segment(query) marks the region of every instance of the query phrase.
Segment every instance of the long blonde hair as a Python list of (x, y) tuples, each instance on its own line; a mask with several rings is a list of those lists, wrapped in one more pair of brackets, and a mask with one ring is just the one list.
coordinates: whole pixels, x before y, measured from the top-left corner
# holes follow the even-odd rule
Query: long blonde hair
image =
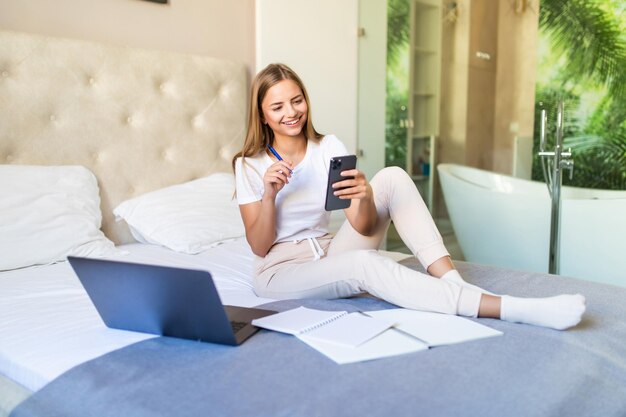
[(254, 156), (263, 151), (268, 145), (273, 146), (274, 134), (271, 128), (262, 122), (262, 109), (261, 104), (268, 90), (277, 83), (284, 80), (292, 80), (299, 86), (302, 92), (308, 106), (306, 123), (303, 127), (303, 131), (307, 139), (318, 140), (324, 136), (314, 129), (311, 117), (310, 101), (306, 90), (301, 80), (295, 72), (286, 65), (279, 63), (274, 63), (267, 66), (256, 75), (252, 82), (247, 133), (242, 149), (233, 157), (232, 164), (234, 170), (236, 159), (240, 157), (244, 158)]

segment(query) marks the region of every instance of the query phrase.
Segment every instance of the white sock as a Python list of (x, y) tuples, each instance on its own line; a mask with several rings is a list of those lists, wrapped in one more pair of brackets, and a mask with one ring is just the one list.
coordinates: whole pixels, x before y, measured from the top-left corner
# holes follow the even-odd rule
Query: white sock
[(456, 269), (452, 269), (444, 274), (440, 279), (450, 282), (455, 283), (463, 287), (486, 294), (491, 295), (495, 295), (490, 292), (479, 287), (469, 283), (464, 280)]
[(506, 321), (523, 323), (546, 327), (561, 330), (574, 326), (580, 322), (582, 315), (585, 311), (585, 297), (580, 294), (565, 294), (556, 296), (543, 298), (522, 298), (507, 296), (501, 296), (501, 319)]

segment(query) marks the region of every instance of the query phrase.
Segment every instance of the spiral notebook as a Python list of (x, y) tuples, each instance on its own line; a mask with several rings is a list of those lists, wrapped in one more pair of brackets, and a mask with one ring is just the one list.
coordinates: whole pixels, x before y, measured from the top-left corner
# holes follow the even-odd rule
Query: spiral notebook
[(349, 313), (345, 311), (329, 311), (312, 309), (303, 307), (298, 308), (253, 320), (252, 324), (258, 327), (294, 335), (305, 341), (321, 341), (351, 347), (356, 347), (380, 334), (391, 327), (395, 322), (384, 318), (377, 318), (366, 316), (360, 313)]

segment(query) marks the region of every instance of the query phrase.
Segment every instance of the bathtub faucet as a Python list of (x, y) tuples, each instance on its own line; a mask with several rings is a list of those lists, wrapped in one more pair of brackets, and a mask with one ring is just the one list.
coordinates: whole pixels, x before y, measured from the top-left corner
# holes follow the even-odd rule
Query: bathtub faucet
[(569, 158), (572, 154), (571, 149), (563, 151), (563, 109), (564, 105), (563, 101), (559, 101), (557, 105), (557, 118), (555, 144), (554, 151), (546, 151), (546, 130), (547, 118), (545, 109), (541, 110), (540, 139), (540, 150), (538, 154), (541, 158), (541, 162), (543, 173), (551, 198), (551, 221), (550, 240), (549, 263), (549, 273), (554, 274), (559, 274), (559, 250), (560, 228), (560, 212), (562, 177), (562, 173), (563, 169), (568, 169), (570, 180), (573, 176), (574, 161), (571, 159), (564, 159), (564, 157)]

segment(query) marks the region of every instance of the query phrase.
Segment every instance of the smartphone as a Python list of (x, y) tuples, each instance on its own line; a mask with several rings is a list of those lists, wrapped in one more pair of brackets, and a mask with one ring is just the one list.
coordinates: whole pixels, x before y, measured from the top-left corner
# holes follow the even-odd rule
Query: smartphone
[(335, 182), (355, 178), (350, 176), (344, 177), (340, 175), (341, 172), (347, 170), (355, 169), (357, 159), (356, 155), (347, 155), (345, 156), (333, 157), (330, 161), (325, 206), (326, 211), (330, 211), (340, 209), (344, 209), (349, 207), (351, 203), (351, 199), (341, 199), (332, 193), (340, 189), (333, 189), (332, 186)]

